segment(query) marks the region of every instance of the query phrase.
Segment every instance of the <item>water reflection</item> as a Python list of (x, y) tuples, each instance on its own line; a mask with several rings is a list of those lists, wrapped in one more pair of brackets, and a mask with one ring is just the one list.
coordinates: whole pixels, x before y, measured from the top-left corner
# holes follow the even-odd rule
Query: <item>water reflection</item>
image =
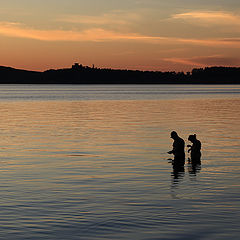
[(172, 188), (174, 188), (184, 179), (185, 175), (185, 168), (186, 168), (189, 174), (190, 179), (193, 180), (193, 177), (195, 181), (197, 180), (196, 178), (197, 174), (199, 174), (202, 168), (201, 163), (201, 161), (197, 162), (192, 162), (190, 158), (188, 158), (188, 161), (186, 166), (177, 164), (179, 165), (174, 164), (174, 160), (170, 159), (168, 159), (169, 163), (173, 164), (172, 165), (172, 170), (171, 174), (172, 182)]
[(201, 161), (197, 163), (192, 163), (190, 160), (188, 163), (188, 169), (189, 175), (193, 175), (196, 176), (198, 172), (199, 174), (201, 170)]
[(173, 170), (171, 175), (172, 177), (174, 185), (175, 184), (180, 182), (183, 178), (185, 174), (185, 170), (184, 165), (173, 165)]

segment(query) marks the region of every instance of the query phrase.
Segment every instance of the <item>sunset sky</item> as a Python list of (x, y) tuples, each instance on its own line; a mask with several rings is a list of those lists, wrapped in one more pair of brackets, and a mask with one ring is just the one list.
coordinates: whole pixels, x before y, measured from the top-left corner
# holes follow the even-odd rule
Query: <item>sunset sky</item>
[(113, 68), (168, 71), (188, 71), (195, 67), (216, 66), (240, 66), (240, 0), (234, 0), (120, 0), (43, 0), (39, 1), (31, 0), (0, 0), (0, 65), (33, 70), (46, 70), (50, 68), (59, 68), (70, 67), (75, 61), (90, 66)]

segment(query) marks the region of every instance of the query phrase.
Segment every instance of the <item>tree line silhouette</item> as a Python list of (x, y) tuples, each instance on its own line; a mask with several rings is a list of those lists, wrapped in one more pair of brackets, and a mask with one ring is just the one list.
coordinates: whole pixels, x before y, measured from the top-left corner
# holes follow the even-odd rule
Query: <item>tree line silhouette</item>
[(116, 69), (98, 68), (86, 66), (76, 63), (71, 68), (57, 69), (52, 69), (42, 72), (23, 70), (0, 66), (0, 84), (240, 84), (240, 67), (215, 67), (197, 68), (188, 73), (171, 71), (168, 72), (154, 71), (126, 70)]

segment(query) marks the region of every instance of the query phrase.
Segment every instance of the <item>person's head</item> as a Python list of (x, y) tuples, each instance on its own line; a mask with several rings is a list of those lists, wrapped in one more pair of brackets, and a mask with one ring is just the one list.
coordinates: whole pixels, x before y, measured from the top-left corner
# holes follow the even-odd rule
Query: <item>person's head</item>
[(171, 134), (171, 138), (174, 139), (178, 138), (178, 134), (174, 131), (172, 131)]
[(188, 140), (192, 142), (196, 141), (196, 134), (192, 134), (194, 135), (189, 135)]

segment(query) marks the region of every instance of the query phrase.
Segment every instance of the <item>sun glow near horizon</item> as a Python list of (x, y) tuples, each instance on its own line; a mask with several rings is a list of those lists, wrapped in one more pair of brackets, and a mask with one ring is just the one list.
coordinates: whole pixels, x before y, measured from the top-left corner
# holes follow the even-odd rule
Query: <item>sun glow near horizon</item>
[[(54, 9), (54, 1), (32, 4), (7, 2), (2, 5), (0, 21), (0, 48), (1, 52), (0, 65), (33, 70), (45, 70), (49, 68), (69, 67), (73, 62), (80, 62), (86, 65), (94, 65), (102, 67), (147, 70), (174, 71), (188, 71), (195, 67), (214, 66), (218, 65), (227, 66), (240, 66), (239, 50), (240, 46), (240, 5), (237, 1), (231, 1), (228, 6), (221, 1), (214, 6), (210, 4), (193, 4), (189, 5), (187, 0), (183, 0), (182, 7), (173, 0), (167, 4), (162, 1), (151, 1), (147, 4), (140, 1), (116, 3), (111, 5), (105, 0), (96, 8), (92, 8), (96, 1), (89, 1), (84, 7), (82, 1), (71, 0), (68, 4), (61, 0), (58, 4), (58, 8)], [(170, 3), (175, 3), (175, 7)]]

